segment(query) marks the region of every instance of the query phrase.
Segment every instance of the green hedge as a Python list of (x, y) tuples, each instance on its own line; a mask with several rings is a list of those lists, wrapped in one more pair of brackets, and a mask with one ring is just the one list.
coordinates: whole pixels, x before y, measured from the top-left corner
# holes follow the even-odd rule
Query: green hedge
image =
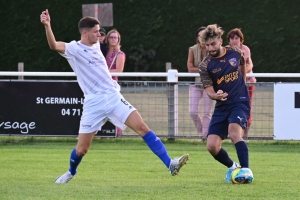
[[(171, 62), (173, 67), (182, 72), (187, 72), (186, 64), (188, 48), (195, 43), (195, 31), (202, 25), (217, 23), (225, 29), (224, 44), (227, 44), (226, 35), (229, 30), (237, 27), (242, 28), (245, 38), (245, 44), (249, 46), (252, 52), (252, 58), (255, 66), (254, 71), (260, 73), (300, 72), (299, 62), (300, 54), (300, 42), (299, 38), (300, 32), (299, 14), (300, 0), (267, 0), (263, 1), (257, 0), (225, 0), (221, 1), (205, 0), (110, 0), (113, 4), (114, 28), (118, 29), (122, 36), (122, 49), (127, 55), (125, 71), (154, 72), (165, 72), (165, 62)], [(23, 0), (7, 1), (1, 0), (1, 8), (0, 13), (2, 19), (0, 25), (1, 44), (0, 59), (0, 71), (17, 71), (17, 62), (25, 62), (25, 71), (72, 71), (67, 62), (63, 57), (49, 49), (46, 39), (44, 28), (39, 19), (41, 11), (48, 8), (51, 16), (52, 26), (56, 39), (67, 42), (80, 39), (77, 24), (82, 15), (82, 4), (97, 3), (110, 3), (103, 0), (75, 1), (53, 0), (49, 1), (33, 0), (27, 1)], [(107, 31), (113, 27), (106, 27)]]

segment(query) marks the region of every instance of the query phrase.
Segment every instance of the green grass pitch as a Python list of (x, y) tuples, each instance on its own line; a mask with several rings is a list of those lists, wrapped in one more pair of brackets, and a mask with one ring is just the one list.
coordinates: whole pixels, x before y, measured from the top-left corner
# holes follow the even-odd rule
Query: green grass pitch
[[(41, 199), (60, 199), (64, 200), (71, 199), (107, 199), (118, 200), (151, 199), (155, 200), (176, 199), (186, 199), (190, 200), (197, 199), (226, 199), (230, 200), (239, 199), (297, 199), (299, 195), (300, 174), (299, 169), (299, 152), (300, 142), (251, 141), (248, 145), (250, 156), (250, 166), (254, 174), (254, 182), (247, 185), (236, 185), (223, 182), (226, 168), (213, 159), (206, 150), (205, 144), (195, 140), (177, 140), (173, 142), (163, 140), (171, 157), (177, 157), (185, 153), (190, 153), (190, 159), (178, 176), (172, 177), (163, 164), (148, 148), (141, 139), (95, 139), (89, 152), (83, 159), (78, 169), (77, 176), (67, 184), (61, 185), (54, 184), (55, 178), (65, 172), (69, 166), (69, 158), (71, 150), (76, 144), (76, 138), (60, 138), (56, 139), (50, 138), (28, 138), (0, 137), (0, 178), (1, 182), (0, 189), (0, 199), (7, 199), (11, 200), (18, 199), (26, 200)], [(223, 146), (232, 158), (237, 161), (235, 149), (231, 143), (225, 142)]]

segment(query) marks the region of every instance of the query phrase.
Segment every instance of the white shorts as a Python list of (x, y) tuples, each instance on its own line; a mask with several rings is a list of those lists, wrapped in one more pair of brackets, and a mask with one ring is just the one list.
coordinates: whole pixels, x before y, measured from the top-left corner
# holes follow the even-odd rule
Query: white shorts
[(93, 94), (85, 96), (83, 107), (83, 110), (81, 118), (80, 123), (79, 133), (89, 133), (101, 130), (102, 127), (108, 120), (116, 126), (124, 130), (126, 127), (125, 122), (131, 113), (136, 110), (129, 102), (127, 102), (120, 92), (115, 92), (113, 93), (109, 93), (97, 95)]

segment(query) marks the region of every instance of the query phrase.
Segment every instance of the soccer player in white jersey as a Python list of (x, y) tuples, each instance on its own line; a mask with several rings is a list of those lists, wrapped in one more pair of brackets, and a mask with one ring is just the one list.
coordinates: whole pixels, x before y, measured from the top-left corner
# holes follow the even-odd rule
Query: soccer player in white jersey
[(159, 157), (168, 169), (172, 176), (177, 175), (180, 169), (189, 159), (189, 155), (185, 154), (179, 158), (171, 159), (169, 156), (165, 147), (159, 138), (149, 128), (144, 122), (138, 111), (128, 102), (124, 98), (121, 94), (117, 82), (113, 81), (108, 69), (104, 56), (100, 51), (98, 40), (100, 36), (99, 30), (100, 28), (100, 22), (96, 19), (92, 17), (84, 17), (79, 21), (78, 26), (81, 36), (80, 41), (73, 41), (69, 43), (61, 42), (56, 40), (52, 31), (50, 21), (50, 16), (47, 8), (40, 16), (41, 23), (44, 24), (47, 39), (50, 49), (58, 52), (67, 59), (69, 63), (76, 75), (78, 83), (83, 92), (85, 97), (83, 107), (83, 112), (81, 118), (77, 146), (72, 151), (70, 157), (70, 167), (68, 171), (56, 179), (54, 183), (66, 183), (74, 177), (78, 167), (84, 155), (88, 152), (94, 136), (97, 131), (100, 130), (104, 123), (109, 120), (118, 127), (123, 127), (127, 126), (134, 130), (137, 134), (143, 138), (145, 142), (155, 155)]

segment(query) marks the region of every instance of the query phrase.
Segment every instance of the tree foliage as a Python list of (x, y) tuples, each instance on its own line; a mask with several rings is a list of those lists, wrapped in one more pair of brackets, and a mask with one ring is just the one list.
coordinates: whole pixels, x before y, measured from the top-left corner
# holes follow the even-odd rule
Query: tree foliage
[[(245, 44), (250, 47), (254, 64), (254, 72), (262, 73), (300, 72), (299, 62), (300, 54), (300, 42), (299, 37), (300, 29), (298, 8), (300, 5), (300, 1), (294, 0), (287, 1), (283, 0), (267, 0), (263, 1), (253, 0), (226, 0), (222, 1), (204, 0), (150, 0), (146, 1), (134, 0), (110, 0), (113, 4), (114, 27), (104, 27), (108, 30), (115, 28), (122, 34), (122, 49), (126, 54), (127, 58), (125, 66), (125, 72), (137, 71), (142, 72), (165, 72), (165, 62), (171, 62), (173, 67), (182, 72), (187, 72), (186, 62), (189, 47), (195, 43), (195, 32), (201, 25), (219, 24), (225, 31), (223, 44), (227, 44), (226, 33), (234, 28), (242, 28), (245, 38)], [(44, 9), (48, 8), (51, 16), (53, 30), (57, 40), (68, 42), (81, 39), (77, 27), (78, 22), (82, 16), (82, 4), (99, 3), (108, 3), (103, 0), (84, 0), (78, 1), (56, 0), (46, 1), (34, 0), (28, 1), (22, 0), (6, 2), (2, 0), (0, 14), (2, 18), (0, 25), (1, 46), (0, 57), (0, 71), (16, 71), (18, 62), (25, 62), (25, 71), (72, 71), (65, 59), (49, 49), (46, 39), (44, 27), (39, 20), (39, 16)]]

